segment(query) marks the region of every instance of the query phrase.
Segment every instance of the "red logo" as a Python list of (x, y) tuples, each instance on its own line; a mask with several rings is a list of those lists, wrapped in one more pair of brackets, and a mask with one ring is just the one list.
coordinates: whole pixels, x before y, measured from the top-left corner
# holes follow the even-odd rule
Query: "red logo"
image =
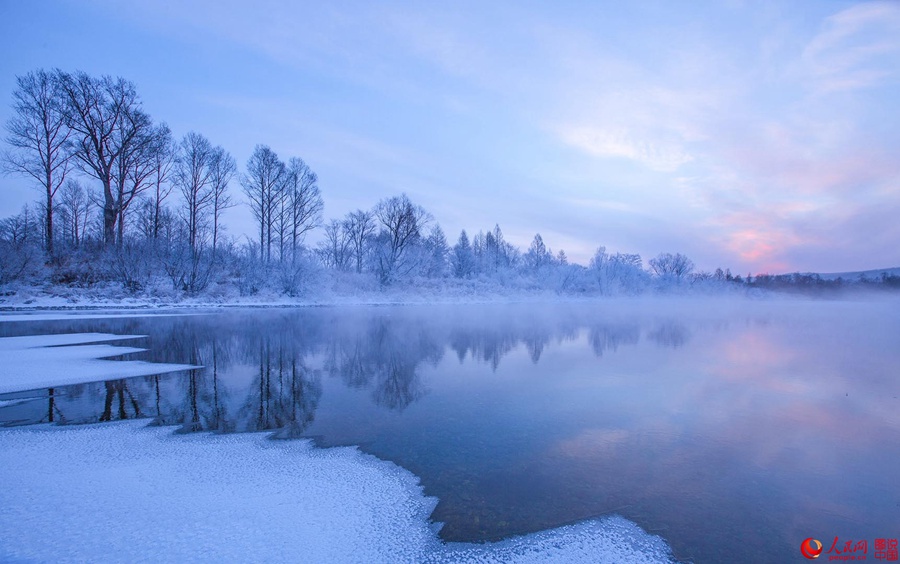
[(807, 538), (801, 543), (800, 550), (803, 556), (809, 559), (816, 559), (822, 554), (823, 546), (821, 542), (813, 538)]

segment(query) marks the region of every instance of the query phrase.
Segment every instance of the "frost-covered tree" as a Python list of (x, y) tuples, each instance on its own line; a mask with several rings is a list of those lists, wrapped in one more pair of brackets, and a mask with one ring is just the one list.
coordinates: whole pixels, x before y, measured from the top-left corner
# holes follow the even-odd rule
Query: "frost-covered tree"
[(24, 277), (37, 265), (40, 254), (38, 247), (40, 238), (38, 220), (26, 204), (21, 213), (0, 221), (0, 284), (5, 284)]
[(375, 233), (376, 227), (373, 212), (358, 210), (357, 211), (348, 213), (343, 222), (343, 228), (349, 240), (350, 250), (357, 274), (362, 272), (367, 250)]
[(431, 229), (423, 244), (423, 248), (425, 257), (424, 275), (437, 278), (444, 277), (447, 273), (450, 250), (443, 231), (439, 224), (435, 224)]
[(332, 220), (325, 225), (324, 234), (324, 240), (320, 243), (319, 250), (319, 254), (323, 263), (327, 267), (342, 271), (350, 268), (352, 256), (352, 242), (345, 222), (336, 220)]
[(609, 289), (609, 255), (607, 254), (605, 246), (599, 246), (589, 263), (589, 269), (596, 280), (601, 293), (608, 293)]
[(58, 75), (41, 69), (16, 78), (16, 88), (13, 93), (13, 115), (6, 124), (6, 140), (12, 149), (3, 153), (0, 162), (5, 170), (32, 178), (44, 196), (44, 211), (45, 249), (52, 256), (54, 249), (54, 197), (59, 189), (63, 185), (70, 167), (71, 154), (70, 143), (71, 130), (67, 124), (66, 116), (63, 110), (64, 102)]
[(516, 266), (518, 259), (518, 249), (514, 246), (506, 241), (500, 228), (499, 224), (496, 224), (492, 234), (495, 245), (494, 250), (494, 265), (495, 269), (508, 269)]
[(545, 266), (550, 264), (552, 258), (552, 254), (547, 248), (540, 234), (536, 234), (528, 250), (523, 256), (523, 262), (527, 270), (536, 271)]
[(554, 264), (558, 266), (565, 266), (569, 265), (567, 256), (564, 250), (560, 249), (554, 259)]
[(519, 261), (519, 254), (516, 248), (505, 240), (499, 225), (495, 225), (494, 229), (485, 233), (481, 231), (472, 239), (472, 247), (474, 262), (474, 269), (477, 273), (492, 276), (501, 271), (506, 271), (516, 266)]
[(382, 228), (376, 240), (376, 271), (382, 284), (388, 284), (398, 276), (409, 274), (416, 267), (411, 250), (421, 242), (423, 228), (431, 221), (432, 216), (420, 206), (413, 204), (405, 194), (381, 200), (376, 206), (373, 213)]
[(642, 261), (640, 255), (623, 253), (607, 254), (605, 247), (601, 246), (596, 251), (589, 264), (589, 271), (596, 282), (601, 294), (632, 293), (640, 291), (646, 274), (642, 268)]
[(680, 280), (689, 275), (693, 272), (694, 264), (688, 257), (679, 253), (674, 254), (668, 253), (662, 253), (650, 260), (649, 265), (652, 271), (659, 277), (665, 279), (669, 279)]
[(451, 253), (451, 262), (454, 276), (458, 278), (467, 278), (472, 275), (474, 268), (474, 257), (471, 245), (466, 231), (462, 230), (457, 242), (453, 247)]

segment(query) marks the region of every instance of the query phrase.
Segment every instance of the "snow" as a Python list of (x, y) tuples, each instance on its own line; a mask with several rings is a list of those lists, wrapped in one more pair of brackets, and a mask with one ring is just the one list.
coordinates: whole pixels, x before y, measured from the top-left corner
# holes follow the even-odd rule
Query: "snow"
[[(363, 293), (352, 296), (286, 297), (282, 296), (244, 297), (220, 301), (198, 298), (149, 303), (136, 298), (126, 302), (114, 299), (95, 299), (83, 304), (60, 304), (49, 298), (37, 299), (28, 304), (10, 305), (0, 304), (0, 323), (9, 322), (63, 320), (76, 317), (89, 319), (165, 315), (187, 315), (238, 309), (330, 307), (355, 306), (523, 304), (607, 304), (613, 301), (636, 302), (653, 301), (693, 300), (700, 304), (710, 300), (735, 301), (731, 296), (696, 296), (675, 294), (666, 296), (620, 296), (608, 297), (561, 295), (549, 292), (469, 293), (455, 293), (416, 294), (386, 291), (377, 293)], [(774, 302), (800, 298), (771, 294), (765, 299)]]
[(407, 471), (350, 447), (318, 449), (308, 441), (272, 441), (265, 434), (173, 435), (169, 428), (145, 427), (143, 422), (120, 422), (78, 427), (40, 426), (0, 430), (0, 485), (0, 561), (274, 561), (347, 562), (669, 562), (672, 558), (665, 543), (621, 517), (609, 517), (488, 544), (441, 543), (428, 517), (437, 501), (424, 495), (416, 477)]
[[(150, 316), (159, 317), (193, 315), (194, 313), (187, 312), (169, 313), (164, 313), (157, 311), (153, 311), (145, 313), (138, 311), (132, 311), (113, 313), (91, 313), (90, 311), (73, 309), (65, 309), (52, 312), (8, 313), (0, 312), (0, 323), (7, 322), (36, 321), (52, 321), (73, 319), (86, 320), (147, 317)], [(117, 309), (114, 306), (109, 309)]]
[(209, 309), (234, 308), (336, 306), (345, 305), (388, 305), (411, 304), (467, 304), (496, 303), (592, 301), (596, 302), (597, 296), (587, 297), (563, 295), (545, 291), (511, 291), (505, 292), (500, 289), (435, 289), (431, 291), (419, 289), (395, 289), (380, 291), (361, 292), (343, 295), (327, 293), (295, 297), (272, 294), (249, 296), (231, 296), (226, 299), (207, 297), (172, 298), (165, 300), (135, 297), (123, 298), (87, 295), (78, 301), (64, 300), (54, 296), (39, 295), (24, 301), (12, 301), (0, 297), (0, 321), (23, 321), (40, 319), (40, 315), (46, 315), (49, 320), (64, 312), (89, 312), (101, 310), (120, 311), (130, 310), (145, 315), (168, 310), (187, 311)]
[(76, 334), (46, 335), (0, 338), (0, 393), (6, 393), (67, 385), (164, 373), (196, 368), (192, 365), (153, 363), (142, 361), (111, 361), (98, 359), (146, 351), (142, 348), (113, 346), (106, 344), (92, 344), (106, 341), (127, 340), (143, 337), (134, 335), (117, 335), (98, 333), (80, 333)]
[[(562, 291), (557, 288), (528, 282), (512, 274), (504, 281), (483, 277), (473, 279), (439, 278), (417, 278), (382, 287), (373, 276), (339, 273), (329, 282), (309, 282), (297, 296), (288, 296), (276, 288), (265, 285), (253, 295), (242, 295), (232, 288), (226, 291), (210, 289), (197, 295), (188, 295), (158, 288), (137, 294), (126, 293), (120, 285), (112, 282), (84, 288), (44, 285), (17, 285), (0, 294), (0, 312), (20, 313), (59, 310), (130, 309), (151, 311), (170, 308), (269, 307), (336, 305), (364, 305), (446, 303), (489, 303), (604, 300), (609, 297), (593, 291)], [(712, 289), (685, 283), (665, 287), (665, 295), (726, 295), (757, 295), (761, 292), (730, 284)], [(656, 289), (643, 291), (623, 292), (615, 295), (655, 295)]]

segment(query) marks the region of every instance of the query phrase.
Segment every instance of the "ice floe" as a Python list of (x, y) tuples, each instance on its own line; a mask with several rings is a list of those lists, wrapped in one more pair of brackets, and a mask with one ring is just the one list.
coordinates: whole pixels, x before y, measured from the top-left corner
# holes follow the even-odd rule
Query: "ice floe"
[(192, 365), (155, 363), (143, 361), (111, 361), (99, 359), (145, 351), (141, 348), (116, 346), (96, 343), (135, 339), (142, 336), (95, 333), (78, 333), (74, 334), (42, 335), (0, 338), (0, 393), (5, 393), (74, 384), (173, 372), (193, 368)]

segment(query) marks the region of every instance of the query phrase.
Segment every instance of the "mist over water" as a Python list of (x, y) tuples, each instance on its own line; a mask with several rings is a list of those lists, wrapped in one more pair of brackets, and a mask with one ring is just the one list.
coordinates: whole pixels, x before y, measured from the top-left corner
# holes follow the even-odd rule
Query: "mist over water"
[(605, 302), (507, 305), (358, 307), (226, 311), (192, 316), (18, 321), (0, 324), (0, 336), (88, 331), (148, 335), (140, 344), (150, 351), (130, 358), (204, 365), (199, 370), (0, 396), (0, 421), (9, 425), (52, 421), (69, 424), (142, 417), (186, 431), (270, 431), (278, 438), (313, 437), (322, 446), (353, 444), (420, 475), (426, 494), (440, 498), (432, 518), (443, 523), (442, 538), (467, 541), (496, 539), (611, 513), (621, 514), (669, 541), (677, 558), (699, 561), (782, 561), (795, 557), (803, 538), (873, 540), (900, 530), (900, 384), (896, 377), (900, 356), (900, 310), (897, 301), (633, 300)]

